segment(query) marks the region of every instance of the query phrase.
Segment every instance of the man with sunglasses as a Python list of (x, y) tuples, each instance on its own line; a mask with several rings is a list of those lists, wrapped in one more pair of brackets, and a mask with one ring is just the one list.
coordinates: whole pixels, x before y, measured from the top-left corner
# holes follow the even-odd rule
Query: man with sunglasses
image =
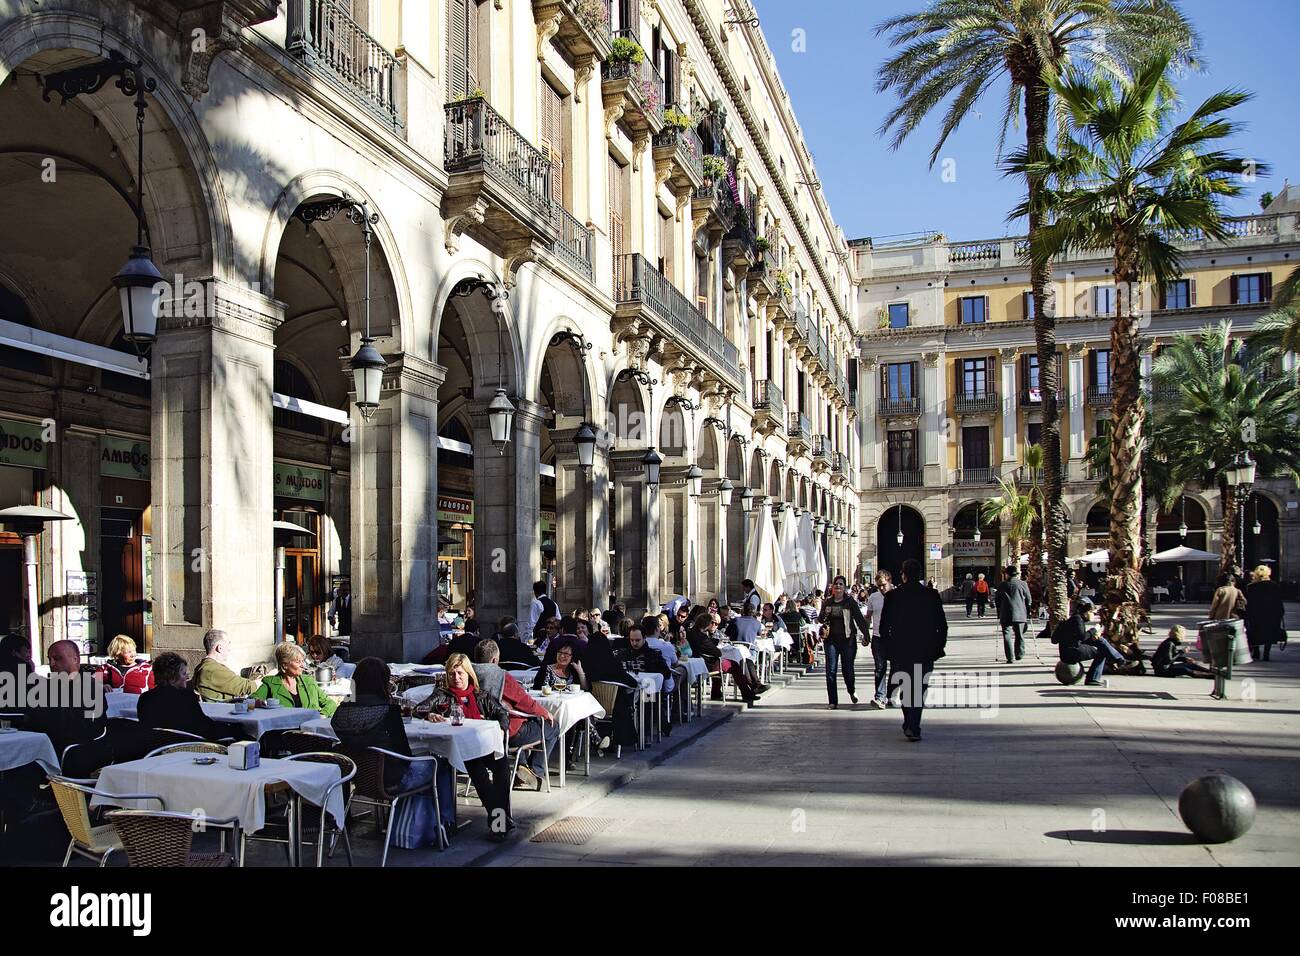
[(845, 576), (835, 576), (830, 593), (823, 601), (818, 620), (823, 627), (828, 699), (828, 709), (838, 709), (838, 697), (836, 677), (838, 667), (842, 664), (845, 684), (853, 705), (858, 703), (855, 691), (854, 662), (859, 635), (865, 644), (869, 644), (870, 629), (856, 600), (847, 594)]

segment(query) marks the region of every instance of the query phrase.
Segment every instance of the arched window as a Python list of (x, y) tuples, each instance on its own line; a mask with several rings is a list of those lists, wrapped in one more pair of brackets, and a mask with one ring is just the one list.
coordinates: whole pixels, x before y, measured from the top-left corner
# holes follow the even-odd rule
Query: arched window
[[(304, 374), (292, 363), (277, 359), (274, 363), (273, 380), (273, 390), (277, 393), (307, 401), (316, 402), (317, 397), (310, 383)], [(319, 419), (299, 413), (278, 408), (274, 410), (273, 426), (316, 436), (321, 435), (323, 422)]]

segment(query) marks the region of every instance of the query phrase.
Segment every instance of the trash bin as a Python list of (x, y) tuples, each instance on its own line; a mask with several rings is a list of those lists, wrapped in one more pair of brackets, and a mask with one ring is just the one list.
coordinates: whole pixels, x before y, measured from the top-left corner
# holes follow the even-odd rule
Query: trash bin
[(1213, 696), (1222, 700), (1226, 695), (1226, 681), (1232, 678), (1232, 667), (1237, 649), (1245, 646), (1244, 622), (1238, 619), (1202, 621), (1198, 626), (1199, 640), (1210, 665), (1218, 671)]

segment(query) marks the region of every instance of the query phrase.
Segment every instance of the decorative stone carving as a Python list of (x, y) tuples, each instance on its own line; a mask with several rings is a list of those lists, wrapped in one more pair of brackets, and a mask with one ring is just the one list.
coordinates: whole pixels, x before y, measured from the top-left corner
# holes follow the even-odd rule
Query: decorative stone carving
[(579, 57), (575, 62), (575, 75), (574, 98), (575, 102), (580, 103), (584, 102), (584, 93), (593, 75), (596, 61), (594, 55)]
[(999, 355), (1004, 364), (1009, 364), (1014, 363), (1018, 355), (1018, 349), (1015, 347), (1003, 347), (998, 349)]
[(183, 65), (181, 85), (196, 100), (208, 91), (208, 77), (211, 65), (219, 53), (238, 48), (243, 28), (276, 18), (279, 0), (215, 0), (200, 7), (184, 10), (177, 21), (178, 39), (181, 46)]
[(642, 158), (647, 150), (650, 142), (650, 136), (648, 130), (636, 136), (632, 141), (632, 160), (633, 172), (639, 171)]
[(487, 207), (486, 201), (481, 199), (472, 203), (459, 213), (455, 215), (447, 217), (444, 222), (444, 243), (447, 253), (454, 256), (459, 250), (459, 238), (471, 225), (480, 226), (484, 223)]
[(551, 16), (540, 19), (536, 22), (537, 40), (537, 59), (544, 62), (546, 46), (557, 33), (564, 16), (563, 12), (557, 9)]
[(529, 241), (510, 247), (504, 257), (503, 283), (507, 289), (515, 287), (518, 270), (527, 263), (537, 261), (542, 250), (541, 246), (534, 242)]
[(922, 353), (922, 359), (926, 367), (933, 368), (937, 367), (941, 357), (941, 353), (936, 351)]

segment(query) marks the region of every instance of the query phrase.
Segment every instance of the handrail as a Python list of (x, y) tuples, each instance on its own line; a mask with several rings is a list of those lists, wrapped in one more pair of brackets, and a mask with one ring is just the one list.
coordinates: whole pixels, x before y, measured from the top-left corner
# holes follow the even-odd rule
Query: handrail
[(503, 183), (522, 200), (549, 220), (553, 218), (550, 182), (553, 171), (551, 160), (534, 146), (480, 96), (445, 104), (446, 120), (444, 157), (447, 173), (477, 170), (480, 166), (496, 180)]
[(308, 64), (321, 67), (324, 74), (340, 83), (343, 88), (363, 105), (395, 126), (402, 126), (395, 98), (395, 78), (397, 59), (332, 0), (290, 0), (287, 11), (288, 26), (285, 50)]

